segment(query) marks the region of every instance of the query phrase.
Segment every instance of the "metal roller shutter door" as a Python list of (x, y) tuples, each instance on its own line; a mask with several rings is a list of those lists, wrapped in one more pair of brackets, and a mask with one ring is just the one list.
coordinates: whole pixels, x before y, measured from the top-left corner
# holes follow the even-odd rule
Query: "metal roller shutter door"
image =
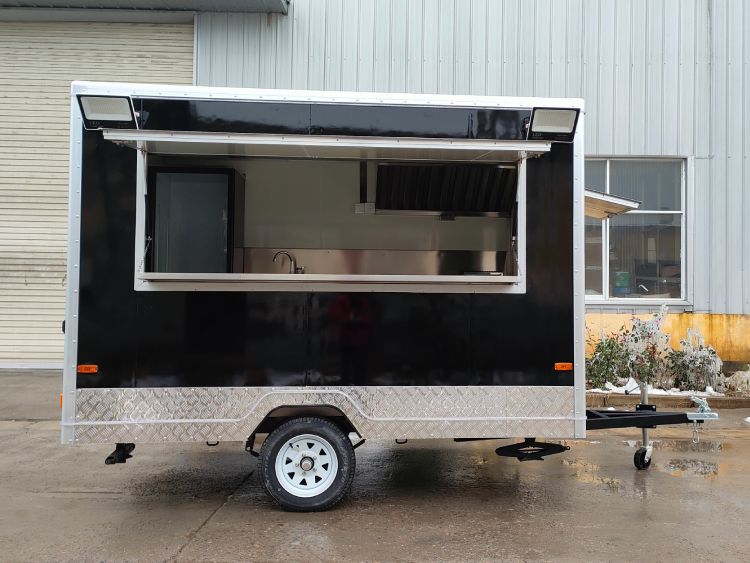
[(69, 127), (69, 89), (71, 80), (83, 80), (191, 84), (193, 80), (193, 26), (173, 24), (62, 22), (0, 22), (0, 366), (61, 367), (63, 355), (61, 321), (64, 317), (67, 209), (67, 182)]

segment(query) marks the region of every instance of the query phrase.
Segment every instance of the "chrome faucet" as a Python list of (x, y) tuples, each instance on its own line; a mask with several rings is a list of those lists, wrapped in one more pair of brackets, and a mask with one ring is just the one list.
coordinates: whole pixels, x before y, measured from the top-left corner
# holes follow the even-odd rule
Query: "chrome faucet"
[(295, 260), (290, 253), (284, 250), (280, 251), (276, 252), (273, 258), (273, 262), (275, 263), (280, 255), (285, 255), (289, 259), (290, 263), (290, 269), (289, 274), (298, 274), (304, 272), (304, 268), (298, 267)]

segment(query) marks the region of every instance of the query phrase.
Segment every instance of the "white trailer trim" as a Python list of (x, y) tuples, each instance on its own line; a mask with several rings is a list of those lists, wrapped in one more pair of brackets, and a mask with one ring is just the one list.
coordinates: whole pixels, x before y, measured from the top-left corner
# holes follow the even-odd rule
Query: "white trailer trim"
[(78, 321), (80, 275), (80, 258), (82, 159), (82, 144), (83, 122), (79, 104), (74, 95), (71, 99), (70, 121), (71, 125), (69, 175), (69, 201), (66, 303), (63, 372), (63, 383), (61, 413), (61, 442), (70, 444), (74, 443), (74, 433), (70, 425), (76, 421), (76, 392)]
[(574, 437), (579, 438), (586, 438), (586, 414), (585, 339), (585, 258), (584, 254), (585, 242), (585, 183), (584, 126), (585, 116), (582, 107), (577, 126), (574, 142), (574, 156), (573, 171), (574, 179), (573, 230), (574, 320), (574, 387), (575, 422)]
[[(433, 139), (386, 137), (353, 137), (310, 135), (269, 135), (265, 134), (188, 132), (103, 129), (104, 139), (143, 150), (150, 154), (222, 156), (277, 156), (273, 149), (277, 147), (299, 147), (298, 158), (337, 158), (336, 152), (328, 152), (321, 156), (315, 152), (315, 148), (338, 150), (343, 154), (345, 149), (357, 149), (363, 153), (343, 158), (379, 159), (370, 155), (374, 149), (391, 149), (397, 151), (413, 150), (418, 151), (443, 151), (451, 154), (450, 160), (465, 162), (496, 162), (500, 163), (515, 162), (526, 156), (534, 156), (549, 152), (552, 143), (535, 141), (521, 142), (513, 141)], [(420, 158), (383, 156), (390, 160), (418, 160)], [(439, 158), (427, 152), (423, 160)], [(278, 156), (290, 158), (288, 152)]]
[(581, 109), (585, 106), (582, 98), (515, 97), (454, 95), (331, 91), (267, 89), (145, 84), (75, 81), (71, 85), (73, 95), (114, 95), (148, 97), (171, 99), (198, 99), (231, 101), (248, 100), (298, 102), (302, 103), (315, 102), (366, 104), (376, 103), (394, 105), (421, 105), (439, 107), (469, 107), (522, 108), (545, 107)]

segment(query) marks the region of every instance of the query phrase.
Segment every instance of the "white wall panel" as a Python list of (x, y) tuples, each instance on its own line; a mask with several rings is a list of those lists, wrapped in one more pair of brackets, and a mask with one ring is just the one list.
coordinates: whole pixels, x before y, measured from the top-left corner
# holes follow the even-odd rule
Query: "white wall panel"
[[(627, 138), (627, 147), (623, 150), (623, 154), (647, 154), (646, 145), (646, 138), (650, 129), (647, 125), (647, 115), (646, 110), (648, 101), (646, 76), (647, 60), (647, 41), (646, 12), (647, 0), (635, 0), (628, 6), (630, 14), (627, 20), (624, 16), (619, 19), (618, 34), (629, 34), (631, 45), (629, 67), (629, 84), (627, 88), (628, 101), (626, 106), (618, 106), (617, 126), (621, 129), (616, 133), (616, 137)], [(618, 151), (620, 146), (618, 141)]]
[[(627, 82), (620, 84), (615, 82), (616, 46), (625, 42), (627, 34), (615, 34), (616, 13), (614, 0), (607, 0), (600, 4), (599, 15), (597, 24), (598, 64), (598, 83), (597, 118), (594, 122), (588, 121), (589, 127), (595, 126), (599, 152), (605, 154), (613, 154), (613, 138), (616, 133), (614, 125), (615, 121), (614, 100), (616, 91), (627, 86)], [(627, 53), (622, 57), (627, 62)]]
[(390, 51), (391, 47), (390, 40), (393, 28), (391, 18), (391, 10), (392, 4), (390, 0), (375, 4), (374, 22), (384, 22), (385, 25), (375, 25), (374, 30), (373, 84), (372, 89), (378, 91), (390, 91), (389, 82), (391, 65), (390, 56)]
[(325, 5), (318, 7), (311, 1), (308, 17), (309, 17), (308, 36), (308, 87), (312, 89), (322, 89), (327, 88), (325, 80), (326, 52), (326, 40), (328, 20), (326, 14)]
[(453, 26), (454, 42), (453, 49), (451, 55), (453, 59), (454, 67), (453, 75), (454, 85), (453, 92), (456, 94), (469, 94), (471, 91), (471, 40), (473, 31), (471, 25), (471, 3), (467, 2), (463, 4), (454, 3), (454, 22)]
[(742, 89), (743, 95), (742, 108), (743, 151), (742, 155), (743, 163), (743, 168), (741, 185), (743, 192), (743, 222), (738, 231), (741, 235), (740, 243), (743, 249), (743, 300), (742, 307), (744, 311), (750, 310), (750, 192), (750, 158), (748, 154), (750, 150), (750, 107), (750, 71), (750, 40), (747, 36), (750, 29), (750, 8), (745, 6), (742, 16), (743, 28), (745, 36), (742, 55), (743, 67), (742, 73), (743, 77)]
[[(549, 91), (566, 91), (568, 65), (567, 40), (568, 31), (565, 23), (567, 19), (570, 7), (568, 1), (553, 1), (550, 6), (549, 15), (550, 15), (549, 26), (550, 63), (549, 76)], [(555, 46), (554, 50), (550, 46)]]
[[(519, 6), (519, 18), (514, 25), (518, 29), (517, 56), (515, 60), (509, 56), (505, 58), (509, 65), (517, 64), (516, 84), (507, 81), (503, 85), (503, 89), (514, 90), (517, 95), (534, 95), (536, 42), (540, 39), (535, 35), (535, 7), (536, 3), (522, 0)], [(500, 32), (504, 33), (506, 29), (505, 24)]]
[[(726, 8), (726, 45), (727, 53), (725, 93), (727, 114), (725, 143), (726, 147), (726, 198), (725, 218), (726, 232), (726, 308), (731, 311), (740, 310), (747, 297), (743, 295), (744, 277), (750, 274), (750, 262), (745, 262), (743, 258), (747, 259), (748, 249), (734, 242), (738, 239), (742, 241), (741, 233), (734, 230), (737, 226), (745, 231), (750, 229), (750, 218), (743, 214), (743, 192), (750, 188), (750, 185), (745, 185), (743, 191), (743, 161), (750, 152), (750, 146), (745, 146), (745, 136), (750, 142), (750, 131), (743, 130), (743, 116), (749, 109), (750, 96), (744, 95), (750, 92), (743, 90), (743, 76), (746, 71), (747, 61), (743, 62), (743, 44), (750, 29), (743, 29), (743, 12), (749, 9), (745, 2), (728, 2)], [(717, 127), (719, 135), (724, 127)]]
[(662, 92), (660, 113), (662, 117), (662, 139), (661, 152), (668, 154), (677, 154), (679, 145), (678, 130), (680, 118), (678, 101), (680, 97), (679, 67), (680, 23), (679, 19), (681, 0), (663, 0), (664, 14), (662, 38)]
[[(712, 189), (708, 199), (710, 212), (709, 218), (710, 238), (711, 242), (709, 266), (710, 306), (714, 309), (726, 310), (727, 302), (727, 231), (729, 227), (726, 221), (727, 211), (727, 147), (728, 115), (726, 87), (728, 83), (726, 62), (728, 57), (727, 44), (728, 15), (725, 2), (719, 0), (713, 3), (711, 8), (714, 28), (710, 32), (712, 60), (710, 123), (710, 174), (712, 183), (722, 189)], [(716, 64), (720, 60), (725, 64)], [(716, 126), (719, 122), (724, 125)]]
[(489, 29), (487, 0), (477, 0), (471, 3), (470, 13), (471, 23), (470, 21), (471, 31), (469, 35), (471, 64), (470, 71), (470, 84), (469, 93), (478, 95), (486, 91), (487, 86), (486, 82), (489, 69), (487, 58), (490, 36), (499, 36), (494, 31)]
[(593, 147), (598, 147), (599, 133), (598, 121), (595, 116), (599, 115), (600, 65), (598, 57), (591, 57), (589, 53), (598, 53), (600, 39), (599, 35), (600, 7), (598, 2), (584, 4), (582, 15), (583, 31), (582, 36), (583, 46), (582, 57), (578, 62), (582, 67), (583, 78), (582, 87), (579, 95), (584, 98), (587, 117), (586, 122), (587, 127), (585, 137), (586, 145), (585, 149), (587, 154), (597, 154)]
[(326, 3), (325, 22), (324, 77), (324, 83), (328, 89), (341, 90), (342, 52), (342, 45), (343, 25), (347, 25), (342, 21), (343, 9), (343, 0), (331, 0)]
[(750, 39), (750, 6), (739, 0), (347, 0), (292, 0), (288, 16), (243, 16), (244, 43), (234, 40), (238, 25), (229, 26), (225, 15), (205, 14), (198, 17), (197, 83), (208, 85), (238, 84), (250, 87), (281, 87), (507, 95), (584, 96), (587, 107), (587, 153), (591, 155), (678, 156), (695, 157), (687, 217), (689, 227), (688, 290), (696, 310), (723, 313), (750, 313), (750, 195), (750, 140)]
[(517, 95), (522, 87), (523, 82), (521, 72), (523, 61), (522, 45), (524, 44), (524, 31), (520, 27), (520, 23), (524, 17), (521, 8), (523, 4), (523, 0), (513, 0), (503, 5), (505, 16), (497, 33), (503, 36), (503, 66), (502, 81), (499, 91), (506, 92), (510, 95)]
[(532, 34), (535, 39), (532, 43), (534, 48), (532, 54), (534, 80), (531, 91), (542, 96), (548, 96), (551, 89), (552, 53), (550, 46), (552, 27), (552, 3), (548, 0), (538, 0), (533, 6), (533, 18), (531, 22), (534, 26)]
[(417, 92), (422, 91), (424, 41), (423, 37), (424, 33), (424, 20), (423, 1), (405, 3), (407, 8), (407, 39), (405, 47), (406, 51), (406, 78), (405, 91), (410, 92)]
[[(619, 133), (629, 131), (629, 127), (631, 118), (630, 111), (616, 111), (615, 108), (629, 107), (631, 95), (631, 84), (633, 44), (633, 38), (631, 24), (631, 5), (620, 1), (615, 6), (609, 26), (603, 26), (603, 34), (613, 37), (612, 46), (611, 74), (612, 91), (609, 109), (600, 108), (601, 122), (608, 131), (607, 142), (610, 146), (609, 153), (614, 154), (620, 154), (627, 153), (630, 149), (630, 136)], [(628, 33), (615, 33), (615, 29), (627, 29)], [(603, 67), (607, 68), (607, 61), (603, 61)], [(606, 151), (605, 146), (599, 150)]]

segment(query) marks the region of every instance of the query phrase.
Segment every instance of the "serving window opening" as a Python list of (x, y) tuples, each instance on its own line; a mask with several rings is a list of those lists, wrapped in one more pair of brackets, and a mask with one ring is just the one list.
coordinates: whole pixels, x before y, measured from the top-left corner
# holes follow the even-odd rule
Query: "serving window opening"
[(455, 292), (476, 291), (523, 292), (525, 224), (525, 159), (493, 162), (311, 158), (250, 156), (158, 154), (139, 153), (143, 198), (137, 214), (141, 259), (136, 258), (135, 287), (139, 290), (244, 290), (435, 291)]

